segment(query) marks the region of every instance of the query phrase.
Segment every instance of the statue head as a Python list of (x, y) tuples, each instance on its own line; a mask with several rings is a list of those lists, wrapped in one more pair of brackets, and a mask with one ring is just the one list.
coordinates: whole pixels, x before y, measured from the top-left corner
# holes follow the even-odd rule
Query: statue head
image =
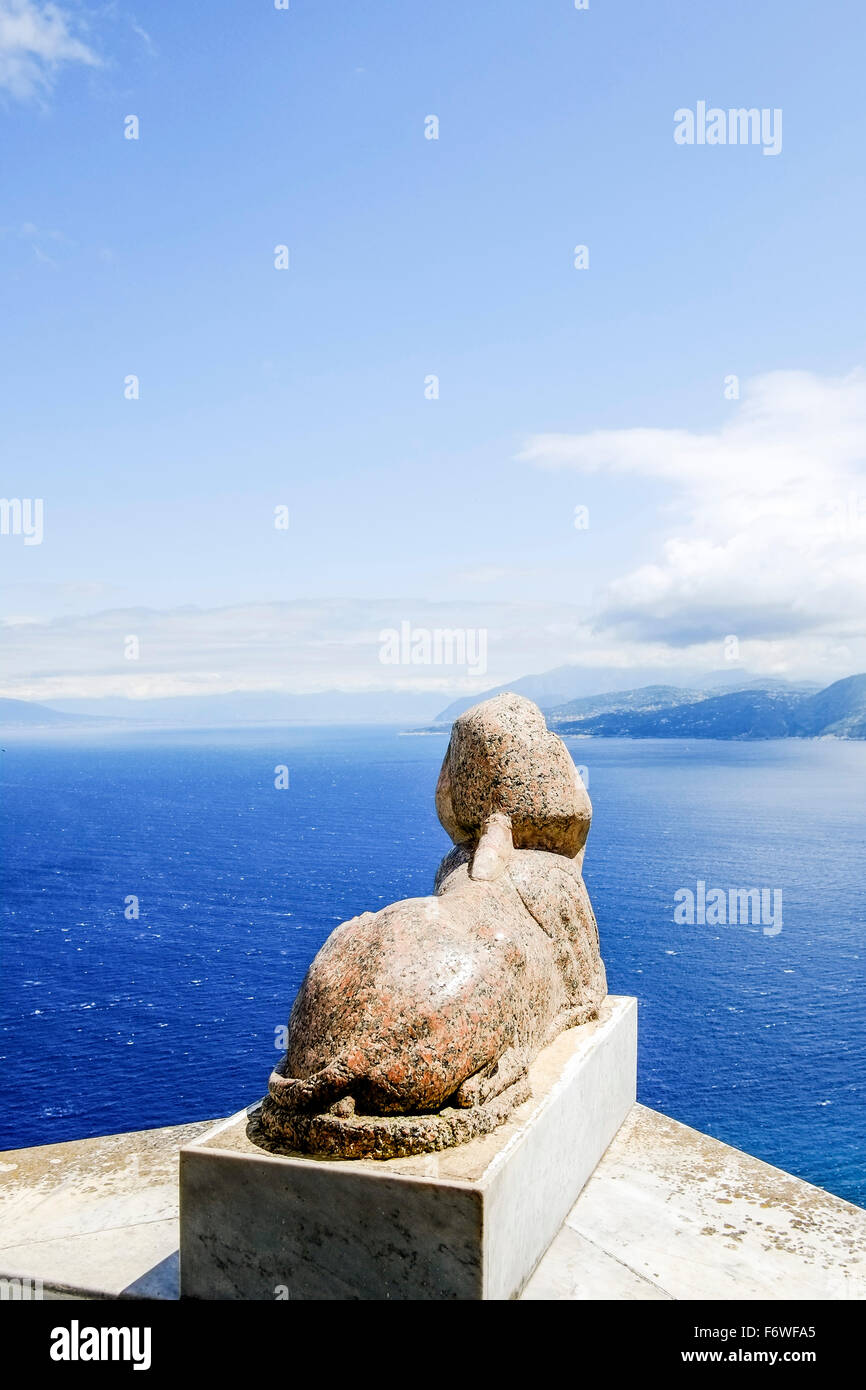
[(531, 700), (506, 692), (472, 707), (455, 721), (437, 785), (436, 804), (439, 820), (455, 844), (476, 847), (495, 816), (498, 836), (508, 821), (514, 848), (548, 850), (574, 859), (583, 849), (591, 821), (591, 803), (566, 746), (558, 736), (548, 730), (541, 710)]

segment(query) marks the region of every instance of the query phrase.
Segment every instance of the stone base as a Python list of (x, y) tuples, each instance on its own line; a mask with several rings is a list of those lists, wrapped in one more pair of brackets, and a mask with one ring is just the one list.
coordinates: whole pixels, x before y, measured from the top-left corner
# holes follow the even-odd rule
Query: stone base
[(540, 1054), (530, 1072), (531, 1096), (493, 1133), (435, 1154), (388, 1160), (340, 1160), (269, 1153), (256, 1143), (255, 1106), (194, 1139), (180, 1154), (181, 1297), (222, 1300), (451, 1300), (510, 1299), (519, 1295), (632, 1106), (636, 1087), (636, 1000), (608, 996), (599, 1020), (565, 1032)]

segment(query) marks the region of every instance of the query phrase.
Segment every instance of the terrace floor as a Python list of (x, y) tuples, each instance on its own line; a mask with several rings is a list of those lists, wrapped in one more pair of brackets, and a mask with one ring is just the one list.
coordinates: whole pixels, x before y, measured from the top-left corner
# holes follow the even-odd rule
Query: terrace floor
[[(866, 1211), (643, 1106), (635, 1104), (521, 1295), (525, 1300), (750, 1299), (866, 1299)], [(177, 1151), (216, 1123), (209, 1121), (0, 1153), (0, 1277), (41, 1280), (44, 1298), (178, 1299)]]

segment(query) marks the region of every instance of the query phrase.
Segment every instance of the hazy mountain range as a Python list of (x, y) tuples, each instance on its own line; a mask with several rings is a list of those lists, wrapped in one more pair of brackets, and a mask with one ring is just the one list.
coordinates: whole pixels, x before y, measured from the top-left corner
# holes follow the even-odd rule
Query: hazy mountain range
[(329, 724), (374, 723), (397, 724), (430, 720), (436, 716), (442, 697), (441, 693), (404, 691), (366, 692), (345, 692), (336, 690), (305, 694), (265, 692), (240, 692), (207, 696), (184, 696), (133, 700), (121, 697), (82, 699), (58, 699), (49, 705), (0, 698), (0, 728), (87, 727), (108, 726), (222, 728), (260, 724), (286, 725), (292, 723)]
[(2, 698), (0, 702), (0, 728), (7, 730), (23, 728), (33, 729), (71, 727), (79, 726), (83, 722), (95, 725), (105, 725), (112, 722), (97, 717), (84, 721), (75, 716), (71, 716), (40, 704), (12, 699)]
[[(563, 734), (603, 737), (754, 739), (798, 737), (866, 738), (866, 674), (851, 676), (823, 688), (816, 683), (742, 677), (742, 673), (719, 673), (687, 687), (657, 684), (593, 695), (574, 694), (575, 687), (585, 690), (586, 672), (576, 667), (563, 667), (454, 701), (415, 733), (445, 733), (458, 713), (493, 694), (509, 689), (534, 699), (545, 712), (549, 726)], [(401, 692), (359, 693), (332, 691), (310, 696), (266, 694), (141, 701), (57, 701), (59, 708), (18, 700), (0, 699), (0, 728), (7, 730), (186, 727), (230, 727), (257, 724), (320, 723), (405, 723), (412, 718), (430, 720), (436, 695)]]

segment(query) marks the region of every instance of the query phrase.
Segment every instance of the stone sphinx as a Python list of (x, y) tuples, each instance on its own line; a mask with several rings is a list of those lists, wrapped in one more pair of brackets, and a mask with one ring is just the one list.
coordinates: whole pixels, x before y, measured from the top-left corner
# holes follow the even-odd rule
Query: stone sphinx
[(529, 1095), (528, 1068), (540, 1051), (564, 1030), (595, 1018), (607, 991), (596, 922), (580, 868), (592, 813), (589, 799), (564, 743), (547, 729), (541, 711), (528, 700), (509, 693), (480, 703), (456, 719), (438, 782), (435, 801), (440, 821), (455, 845), (438, 868), (433, 896), (400, 901), (342, 924), (328, 938), (309, 968), (290, 1013), (287, 1053), (272, 1075), (258, 1122), (270, 1147), (343, 1157), (396, 1158), (445, 1148), (495, 1129)]

